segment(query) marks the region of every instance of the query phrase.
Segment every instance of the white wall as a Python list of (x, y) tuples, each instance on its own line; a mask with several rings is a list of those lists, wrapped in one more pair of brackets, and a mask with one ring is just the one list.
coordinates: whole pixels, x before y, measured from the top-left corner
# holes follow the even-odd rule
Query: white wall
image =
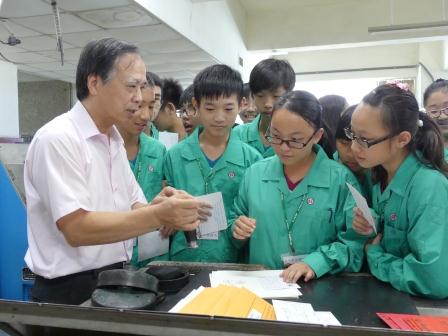
[(0, 137), (6, 137), (17, 138), (20, 136), (19, 129), (18, 94), (17, 66), (11, 63), (0, 61), (0, 133)]

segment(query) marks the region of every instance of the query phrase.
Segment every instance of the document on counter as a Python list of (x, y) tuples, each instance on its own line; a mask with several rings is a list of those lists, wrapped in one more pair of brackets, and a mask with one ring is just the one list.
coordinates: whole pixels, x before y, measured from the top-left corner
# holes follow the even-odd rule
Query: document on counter
[(163, 132), (159, 132), (159, 139), (158, 139), (161, 143), (165, 145), (166, 149), (168, 150), (172, 147), (177, 144), (179, 140), (179, 136), (178, 133), (167, 132), (165, 131)]
[(302, 323), (315, 324), (326, 325), (341, 326), (340, 322), (336, 318), (331, 312), (324, 312), (314, 311), (312, 305), (308, 303), (304, 303), (287, 301), (276, 300), (272, 300), (277, 320), (280, 321)]
[(138, 242), (138, 262), (151, 258), (168, 253), (169, 247), (169, 238), (163, 237), (159, 231), (153, 231), (140, 236), (137, 238)]
[(376, 228), (375, 221), (372, 215), (369, 207), (366, 200), (351, 184), (347, 183), (346, 183), (355, 201), (356, 205), (361, 211), (363, 215), (373, 229), (375, 234), (377, 234), (377, 230)]
[(206, 221), (199, 224), (198, 231), (198, 239), (211, 239), (213, 240), (218, 239), (218, 232), (227, 228), (227, 221), (222, 194), (220, 191), (213, 193), (196, 197), (196, 199), (200, 200), (209, 204), (212, 206), (211, 215)]
[(266, 271), (215, 271), (210, 273), (210, 282), (212, 287), (216, 287), (223, 284), (233, 286), (246, 288), (262, 298), (297, 298), (302, 295), (299, 290), (300, 286), (297, 283), (291, 284), (284, 282), (280, 276), (282, 270), (268, 270)]
[(448, 316), (439, 316), (421, 315), (403, 314), (399, 314), (377, 313), (377, 314), (387, 325), (393, 329), (400, 330), (414, 331), (433, 332), (448, 333)]

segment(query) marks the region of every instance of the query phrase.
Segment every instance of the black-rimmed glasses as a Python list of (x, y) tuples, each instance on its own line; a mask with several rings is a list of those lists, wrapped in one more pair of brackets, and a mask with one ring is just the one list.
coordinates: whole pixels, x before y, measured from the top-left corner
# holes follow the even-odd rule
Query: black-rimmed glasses
[(428, 115), (433, 119), (439, 119), (442, 115), (443, 114), (448, 117), (448, 106), (440, 109), (427, 110)]
[(311, 141), (318, 130), (316, 130), (306, 142), (301, 142), (294, 140), (288, 140), (277, 137), (270, 134), (270, 129), (268, 129), (265, 135), (265, 137), (270, 144), (280, 146), (284, 143), (290, 148), (298, 149), (302, 149), (307, 146), (310, 141)]
[(360, 146), (366, 149), (367, 149), (377, 144), (389, 139), (393, 138), (397, 134), (390, 134), (388, 135), (375, 140), (368, 140), (364, 138), (358, 136), (354, 134), (352, 130), (348, 127), (344, 128), (344, 132), (347, 138), (352, 141), (356, 141)]

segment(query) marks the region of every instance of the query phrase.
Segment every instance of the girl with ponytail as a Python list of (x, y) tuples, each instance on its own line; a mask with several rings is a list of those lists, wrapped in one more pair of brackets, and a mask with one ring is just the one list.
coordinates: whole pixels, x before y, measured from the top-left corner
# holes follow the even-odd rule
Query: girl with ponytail
[[(397, 289), (411, 294), (435, 298), (448, 298), (448, 292), (448, 197), (448, 168), (444, 158), (443, 140), (438, 126), (427, 114), (419, 112), (418, 103), (412, 93), (394, 84), (385, 84), (377, 88), (367, 95), (354, 111), (351, 122), (351, 128), (346, 131), (352, 141), (352, 149), (358, 163), (365, 168), (372, 168), (375, 184), (372, 191), (372, 204), (378, 218), (377, 227), (379, 234), (365, 246), (367, 260), (371, 273), (380, 280), (388, 282)], [(370, 235), (373, 231), (359, 210), (355, 208), (353, 223), (354, 230), (361, 234)]]

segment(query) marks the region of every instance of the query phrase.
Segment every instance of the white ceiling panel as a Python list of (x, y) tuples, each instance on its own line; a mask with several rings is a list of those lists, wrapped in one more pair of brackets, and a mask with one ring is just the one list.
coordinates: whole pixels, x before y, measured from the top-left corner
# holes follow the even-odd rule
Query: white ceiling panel
[(29, 29), (21, 25), (15, 23), (10, 20), (5, 20), (5, 22), (0, 21), (0, 38), (5, 41), (10, 34), (10, 33), (6, 27), (7, 26), (12, 33), (17, 37), (37, 36), (42, 34), (31, 29)]
[[(123, 0), (94, 0), (96, 1), (88, 0), (57, 0), (57, 4), (59, 8), (68, 11), (86, 11), (113, 7), (124, 6), (128, 5), (133, 1)], [(43, 0), (50, 4), (52, 0)]]
[(87, 21), (106, 29), (122, 28), (155, 24), (161, 23), (157, 19), (150, 15), (144, 10), (135, 6), (128, 6), (124, 7), (117, 7), (83, 12), (79, 12), (78, 16)]
[(52, 14), (51, 6), (47, 3), (41, 0), (4, 0), (0, 10), (0, 17), (10, 18), (34, 16)]
[(15, 63), (23, 63), (38, 62), (42, 63), (49, 62), (54, 62), (55, 60), (33, 52), (25, 52), (21, 53), (17, 53), (9, 55), (9, 59)]
[(177, 40), (159, 41), (155, 41), (138, 43), (140, 48), (150, 52), (155, 51), (154, 53), (163, 53), (182, 52), (197, 51), (200, 49), (196, 45), (185, 39), (175, 39)]
[(72, 63), (64, 62), (64, 63), (63, 67), (60, 62), (56, 62), (52, 61), (54, 62), (40, 63), (33, 63), (33, 67), (35, 67), (42, 70), (54, 71), (61, 70), (72, 70), (76, 69), (76, 65)]
[(47, 78), (43, 78), (43, 77), (28, 73), (20, 71), (18, 71), (17, 76), (18, 82), (31, 82), (48, 80)]
[[(55, 38), (50, 37), (46, 36), (38, 36), (36, 37), (26, 37), (22, 38), (21, 48), (31, 51), (54, 50), (56, 50), (57, 43)], [(65, 48), (73, 48), (73, 46), (65, 42), (63, 43)]]
[(205, 61), (209, 61), (213, 59), (210, 56), (204, 52), (200, 51), (186, 52), (175, 53), (163, 54), (153, 54), (144, 50), (142, 53), (144, 60), (150, 63), (157, 64), (173, 62), (190, 62)]
[(27, 51), (21, 47), (21, 45), (12, 46), (6, 45), (0, 43), (0, 52), (6, 55), (11, 54), (23, 52)]
[[(80, 48), (73, 48), (67, 49), (69, 48), (65, 49), (64, 50), (64, 59), (67, 61), (71, 61), (71, 63), (77, 63), (82, 49)], [(48, 50), (44, 51), (39, 51), (39, 55), (40, 54), (47, 57), (58, 60), (60, 59), (60, 55), (58, 51), (56, 50)]]
[[(55, 34), (55, 26), (54, 19), (53, 15), (44, 15), (42, 16), (38, 16), (22, 18), (16, 18), (11, 20), (14, 22), (20, 24), (26, 27), (30, 28), (43, 34)], [(85, 21), (71, 14), (66, 13), (60, 15), (60, 20), (62, 33), (69, 33), (89, 31), (100, 29), (99, 27)]]
[(19, 70), (22, 71), (29, 73), (32, 73), (41, 72), (42, 70), (29, 65), (23, 64), (19, 64), (17, 65)]

